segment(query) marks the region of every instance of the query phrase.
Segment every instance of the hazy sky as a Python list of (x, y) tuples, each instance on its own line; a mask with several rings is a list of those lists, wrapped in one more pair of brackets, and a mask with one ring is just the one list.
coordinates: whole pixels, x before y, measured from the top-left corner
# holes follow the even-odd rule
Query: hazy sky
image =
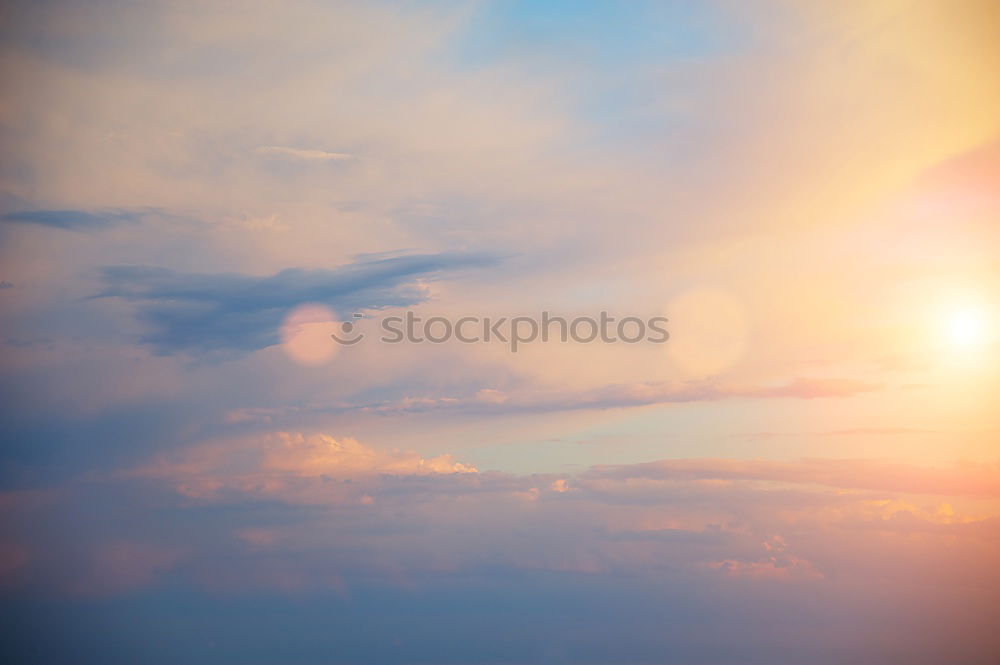
[[(3, 443), (0, 449), (0, 653), (8, 663), (440, 663), (909, 664), (1000, 663), (1000, 575), (1000, 86), (1000, 10), (988, 1), (750, 2), (41, 2), (3, 2), (0, 11), (0, 407)], [(534, 342), (512, 351), (505, 343), (386, 344), (377, 339), (385, 319), (411, 312), (426, 317), (610, 316), (667, 317), (668, 343)], [(329, 339), (347, 320), (364, 339), (348, 347)]]

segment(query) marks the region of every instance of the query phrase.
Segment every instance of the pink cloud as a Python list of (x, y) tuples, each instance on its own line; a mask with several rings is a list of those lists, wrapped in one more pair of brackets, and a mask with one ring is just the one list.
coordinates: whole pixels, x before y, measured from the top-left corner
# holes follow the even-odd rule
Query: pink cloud
[(895, 492), (926, 494), (971, 496), (1000, 496), (1000, 465), (966, 463), (948, 468), (921, 467), (909, 464), (881, 460), (809, 459), (791, 462), (763, 460), (709, 459), (679, 459), (632, 465), (596, 467), (586, 475), (598, 478), (639, 478), (688, 481), (701, 480), (765, 481), (824, 486), (849, 489), (885, 490)]
[(205, 499), (228, 493), (235, 493), (293, 498), (297, 501), (326, 503), (332, 501), (370, 503), (373, 499), (365, 493), (365, 487), (380, 475), (399, 476), (445, 474), (474, 474), (476, 467), (455, 461), (451, 455), (424, 457), (409, 451), (380, 451), (348, 437), (336, 438), (328, 435), (279, 432), (252, 438), (203, 444), (168, 458), (164, 457), (127, 475), (167, 479), (184, 496)]

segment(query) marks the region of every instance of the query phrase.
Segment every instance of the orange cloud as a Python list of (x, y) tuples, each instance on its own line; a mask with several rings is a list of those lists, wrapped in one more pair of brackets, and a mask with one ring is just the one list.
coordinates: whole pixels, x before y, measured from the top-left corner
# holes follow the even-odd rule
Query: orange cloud
[(365, 483), (380, 476), (417, 476), (437, 474), (468, 474), (476, 472), (476, 468), (456, 461), (450, 454), (427, 458), (410, 451), (380, 451), (350, 438), (336, 438), (327, 435), (281, 432), (252, 439), (209, 443), (188, 450), (172, 458), (162, 458), (129, 474), (168, 479), (181, 494), (194, 498), (208, 498), (231, 492), (268, 495), (306, 502), (345, 502), (371, 503), (371, 497), (364, 494)]

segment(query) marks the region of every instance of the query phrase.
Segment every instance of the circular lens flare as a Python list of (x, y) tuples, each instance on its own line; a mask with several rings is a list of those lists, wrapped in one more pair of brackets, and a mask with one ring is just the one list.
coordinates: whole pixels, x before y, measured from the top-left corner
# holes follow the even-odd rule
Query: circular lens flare
[(671, 322), (670, 353), (676, 366), (689, 376), (697, 378), (709, 377), (720, 373), (737, 364), (745, 354), (749, 330), (748, 318), (744, 307), (736, 298), (725, 291), (714, 288), (699, 288), (681, 294), (670, 303), (667, 314)]
[(319, 366), (330, 360), (340, 347), (330, 337), (331, 333), (340, 332), (341, 328), (333, 311), (321, 304), (306, 304), (295, 308), (285, 317), (281, 330), (282, 346), (287, 355), (296, 363), (306, 366)]

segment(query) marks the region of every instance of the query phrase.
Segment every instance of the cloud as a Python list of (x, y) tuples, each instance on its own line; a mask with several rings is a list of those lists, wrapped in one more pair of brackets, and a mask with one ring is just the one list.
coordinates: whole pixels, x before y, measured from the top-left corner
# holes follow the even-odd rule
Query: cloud
[[(399, 384), (389, 388), (398, 394), (391, 398), (367, 401), (356, 397), (319, 403), (314, 400), (280, 406), (243, 406), (227, 411), (226, 422), (230, 424), (252, 423), (269, 427), (293, 427), (298, 420), (321, 416), (365, 415), (404, 416), (424, 414), (487, 416), (522, 416), (591, 411), (596, 412), (680, 404), (715, 402), (737, 399), (802, 399), (845, 398), (881, 389), (879, 384), (848, 379), (828, 378), (796, 378), (779, 384), (754, 386), (725, 384), (718, 382), (645, 382), (605, 385), (590, 389), (540, 389), (528, 384), (504, 390), (474, 386), (451, 394), (432, 393), (406, 394), (407, 387)], [(775, 432), (753, 433), (755, 439), (779, 436)], [(810, 433), (823, 436), (829, 433)]]
[(706, 459), (686, 459), (617, 466), (598, 466), (586, 474), (593, 478), (646, 479), (672, 481), (724, 480), (729, 481), (762, 481), (825, 486), (846, 489), (884, 490), (905, 493), (975, 496), (1000, 496), (1000, 465), (966, 464), (948, 468), (923, 467), (881, 460), (815, 459), (786, 462), (762, 460)]
[(425, 397), (413, 396), (376, 404), (337, 406), (336, 411), (353, 410), (386, 413), (415, 413), (435, 411), (458, 411), (481, 414), (542, 413), (567, 411), (623, 409), (657, 405), (713, 401), (737, 398), (781, 398), (808, 399), (852, 396), (881, 389), (879, 384), (857, 380), (833, 378), (797, 378), (772, 386), (746, 386), (726, 385), (715, 382), (649, 382), (607, 385), (587, 390), (524, 390), (510, 394), (485, 387), (469, 397)]
[(2, 218), (5, 222), (37, 225), (66, 230), (79, 231), (96, 230), (117, 225), (121, 223), (138, 221), (149, 211), (142, 211), (115, 209), (100, 211), (68, 210), (29, 210), (17, 211), (5, 214)]
[[(49, 548), (48, 558), (19, 560), (16, 578), (20, 584), (57, 585), (73, 593), (79, 588), (78, 567), (54, 559), (108, 553), (98, 561), (129, 562), (124, 577), (104, 575), (85, 588), (91, 593), (116, 592), (139, 585), (174, 584), (163, 574), (180, 574), (200, 585), (232, 584), (234, 589), (271, 588), (293, 592), (383, 577), (402, 585), (428, 574), (454, 580), (487, 573), (522, 585), (532, 571), (583, 574), (599, 586), (622, 572), (648, 580), (668, 578), (687, 584), (711, 575), (781, 583), (829, 581), (833, 586), (906, 583), (907, 576), (922, 569), (944, 583), (949, 571), (934, 568), (949, 556), (971, 556), (970, 565), (987, 566), (986, 538), (998, 529), (995, 505), (976, 503), (977, 498), (997, 496), (998, 467), (976, 466), (936, 469), (869, 460), (810, 460), (787, 462), (730, 459), (678, 460), (594, 468), (581, 473), (517, 475), (480, 471), (447, 455), (430, 458), (406, 451), (383, 451), (346, 437), (289, 432), (264, 436), (203, 443), (129, 471), (74, 483), (44, 500), (9, 493), (1, 508), (11, 521), (10, 545), (20, 551), (38, 551), (39, 524), (49, 531), (68, 518), (76, 525), (74, 533), (52, 531), (72, 540), (66, 551)], [(292, 560), (300, 583), (289, 589), (272, 567)], [(940, 541), (961, 540), (965, 549), (939, 550)], [(153, 509), (159, 514), (154, 526), (136, 521)], [(50, 565), (62, 566), (55, 576), (40, 575)]]
[(293, 306), (305, 303), (323, 303), (344, 316), (360, 310), (407, 306), (426, 300), (427, 290), (416, 281), (441, 278), (447, 272), (497, 265), (501, 258), (491, 253), (446, 252), (435, 254), (411, 255), (362, 261), (335, 269), (288, 269), (267, 277), (238, 274), (206, 274), (180, 273), (168, 269), (134, 266), (105, 267), (101, 270), (106, 287), (95, 297), (120, 298), (135, 303), (139, 318), (149, 328), (140, 341), (152, 346), (159, 354), (186, 353), (195, 355), (208, 353), (239, 354), (255, 351), (278, 343), (281, 320)]
[(202, 445), (173, 455), (161, 456), (155, 463), (128, 473), (141, 477), (168, 479), (183, 495), (203, 499), (236, 494), (265, 497), (301, 503), (367, 502), (366, 488), (372, 486), (382, 475), (393, 477), (476, 473), (476, 467), (455, 461), (450, 454), (427, 458), (410, 451), (379, 451), (350, 438), (335, 438), (328, 435), (279, 432), (272, 435)]
[(255, 149), (255, 152), (262, 154), (296, 158), (311, 161), (339, 161), (351, 159), (352, 155), (345, 153), (330, 152), (316, 149), (303, 149), (280, 146), (262, 146)]
[[(202, 443), (129, 472), (90, 477), (45, 495), (7, 493), (0, 498), (10, 551), (18, 553), (7, 587), (62, 603), (46, 616), (69, 623), (64, 596), (97, 612), (120, 599), (129, 603), (124, 625), (141, 625), (145, 610), (161, 618), (164, 599), (180, 597), (194, 609), (229, 599), (227, 609), (209, 612), (197, 626), (223, 634), (235, 598), (266, 597), (269, 609), (295, 601), (295, 622), (322, 623), (334, 611), (345, 634), (308, 630), (318, 647), (344, 643), (361, 626), (374, 621), (381, 634), (395, 618), (408, 627), (400, 642), (424, 655), (436, 647), (412, 636), (432, 629), (475, 636), (476, 650), (502, 651), (511, 630), (530, 648), (517, 662), (547, 662), (545, 646), (557, 642), (574, 653), (588, 649), (579, 636), (599, 632), (595, 645), (622, 653), (639, 645), (651, 658), (658, 653), (705, 654), (706, 644), (721, 645), (718, 663), (782, 662), (792, 639), (803, 653), (826, 653), (826, 643), (866, 643), (874, 624), (889, 650), (911, 643), (915, 626), (934, 625), (919, 649), (939, 661), (954, 650), (957, 637), (971, 654), (996, 644), (993, 627), (974, 619), (995, 596), (996, 505), (974, 501), (989, 482), (996, 488), (996, 467), (932, 469), (868, 460), (674, 460), (591, 469), (582, 473), (517, 475), (477, 471), (449, 457), (428, 458), (411, 452), (385, 451), (345, 437), (291, 432), (254, 438)], [(868, 644), (851, 663), (923, 662), (909, 658), (894, 661)], [(511, 619), (502, 639), (495, 631), (497, 610)], [(234, 649), (264, 638), (251, 631)], [(397, 654), (375, 659), (389, 664), (407, 660)], [(710, 619), (714, 632), (695, 640)]]

